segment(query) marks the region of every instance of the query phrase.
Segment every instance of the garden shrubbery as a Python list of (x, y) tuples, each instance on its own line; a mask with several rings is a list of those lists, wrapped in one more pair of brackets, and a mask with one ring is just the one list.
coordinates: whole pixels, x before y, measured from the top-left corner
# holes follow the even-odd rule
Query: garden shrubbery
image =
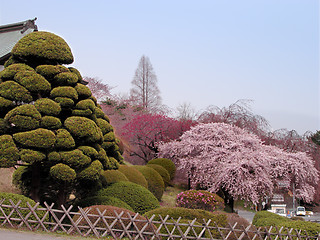
[[(113, 216), (115, 217), (121, 215), (121, 219), (121, 221), (118, 220), (113, 226), (112, 228), (115, 229), (124, 230), (124, 227), (127, 227), (131, 221), (130, 222), (130, 217), (133, 218), (134, 216), (137, 221), (138, 220), (146, 220), (146, 218), (140, 215), (139, 215), (135, 217), (136, 214), (136, 213), (131, 211), (127, 209), (104, 205), (95, 205), (93, 206), (84, 208), (84, 210), (86, 210), (90, 208), (89, 214), (95, 215), (99, 215), (98, 209), (102, 214), (105, 210), (104, 216)], [(106, 228), (106, 226), (101, 217), (95, 226), (97, 227)], [(135, 223), (136, 227), (140, 230), (143, 228), (146, 223), (147, 222), (140, 222), (136, 221)], [(93, 216), (88, 216), (89, 220), (93, 223), (97, 221), (99, 217)], [(88, 224), (86, 220), (83, 218), (78, 224), (83, 226)], [(114, 222), (114, 219), (105, 218), (106, 222), (110, 225)], [(149, 227), (146, 227), (144, 231), (152, 232), (152, 227), (148, 226)], [(73, 220), (77, 221), (79, 217), (80, 216), (76, 215)], [(153, 229), (156, 229), (155, 225)], [(121, 214), (123, 212), (122, 216)], [(132, 224), (131, 225), (133, 228)]]
[(122, 165), (120, 165), (118, 170), (124, 174), (128, 179), (129, 181), (140, 185), (146, 188), (148, 188), (148, 183), (144, 176), (143, 176), (141, 172), (140, 172), (132, 166)]
[(195, 209), (201, 209), (209, 211), (219, 210), (223, 210), (224, 208), (224, 200), (216, 194), (203, 190), (190, 190), (179, 193), (177, 196), (176, 203), (178, 207), (181, 207)]
[(164, 191), (164, 182), (160, 174), (155, 170), (146, 166), (134, 166), (137, 170), (141, 172), (147, 181), (148, 183), (148, 189), (160, 202)]
[(174, 178), (176, 170), (175, 164), (172, 161), (172, 160), (165, 158), (155, 158), (157, 159), (153, 159), (148, 162), (148, 164), (156, 164), (161, 166), (165, 168), (168, 172), (170, 176), (171, 181)]
[(146, 188), (134, 183), (130, 182), (117, 182), (108, 187), (103, 189), (98, 192), (98, 196), (110, 196), (118, 198), (125, 202), (136, 212), (142, 214), (153, 209), (160, 207), (159, 203), (155, 196)]
[(102, 183), (105, 187), (114, 183), (124, 181), (129, 181), (127, 177), (121, 172), (118, 170), (105, 170), (104, 172), (103, 170), (102, 176), (104, 177), (104, 181)]
[[(36, 202), (31, 199), (25, 196), (19, 194), (9, 193), (0, 192), (0, 200), (5, 199), (2, 203), (2, 205), (11, 205), (10, 201), (8, 200), (11, 199), (15, 205), (16, 204), (20, 201), (19, 207), (28, 208), (27, 202), (28, 203), (29, 203), (31, 207), (35, 206)], [(36, 211), (37, 216), (41, 219), (42, 219), (45, 213), (45, 211)], [(26, 210), (19, 209), (19, 211), (23, 216), (24, 217), (30, 212), (28, 209)], [(12, 210), (11, 208), (4, 208), (6, 207), (2, 208), (5, 214), (8, 216)], [(21, 218), (17, 212), (15, 211), (11, 214), (10, 218)], [(28, 219), (32, 220), (36, 220), (36, 219), (33, 215), (28, 218)]]
[(320, 224), (312, 222), (296, 220), (292, 220), (288, 218), (280, 216), (277, 214), (266, 211), (262, 211), (256, 213), (253, 219), (252, 224), (258, 227), (267, 227), (271, 226), (291, 228), (299, 230), (306, 231), (309, 236), (313, 236), (317, 235), (320, 231)]
[(94, 197), (89, 197), (81, 200), (75, 203), (75, 207), (79, 206), (79, 207), (83, 208), (88, 207), (95, 205), (108, 205), (117, 207), (122, 208), (129, 209), (127, 210), (133, 211), (133, 209), (126, 203), (118, 198), (113, 197), (109, 196), (92, 196)]
[(160, 165), (154, 164), (148, 164), (145, 166), (152, 168), (158, 172), (162, 178), (164, 182), (165, 186), (166, 187), (170, 185), (170, 179), (171, 181), (170, 175), (166, 169)]
[[(225, 227), (227, 224), (227, 214), (219, 211), (213, 212), (197, 209), (192, 209), (177, 207), (162, 207), (150, 211), (145, 213), (143, 216), (145, 216), (149, 218), (154, 215), (156, 216), (152, 219), (156, 221), (161, 221), (160, 215), (163, 219), (168, 215), (173, 219), (176, 220), (180, 218), (181, 221), (186, 223), (190, 222), (195, 219), (196, 219), (196, 221), (202, 224), (204, 220), (205, 221), (211, 220), (210, 226), (216, 226), (215, 223), (220, 227)], [(216, 237), (220, 236), (220, 235), (217, 230), (213, 230), (212, 229), (211, 234)], [(208, 233), (204, 236), (209, 236)]]

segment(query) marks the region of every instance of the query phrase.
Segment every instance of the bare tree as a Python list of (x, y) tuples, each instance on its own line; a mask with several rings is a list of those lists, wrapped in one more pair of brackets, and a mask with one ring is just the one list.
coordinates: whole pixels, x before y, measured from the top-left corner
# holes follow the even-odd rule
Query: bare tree
[(177, 118), (180, 120), (194, 120), (196, 119), (198, 114), (197, 113), (195, 109), (190, 103), (184, 102), (181, 104), (179, 104), (179, 105), (176, 109)]
[(132, 83), (133, 87), (131, 89), (131, 96), (135, 103), (152, 112), (157, 112), (160, 106), (162, 106), (161, 102), (160, 91), (157, 85), (157, 78), (149, 58), (143, 55), (140, 60), (138, 67), (136, 70), (134, 77), (131, 83)]

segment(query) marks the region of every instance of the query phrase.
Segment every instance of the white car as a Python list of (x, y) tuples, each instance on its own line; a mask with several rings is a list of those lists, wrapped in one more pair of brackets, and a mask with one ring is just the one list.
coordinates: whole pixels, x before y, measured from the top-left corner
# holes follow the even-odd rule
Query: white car
[(301, 206), (298, 206), (296, 212), (296, 216), (305, 216), (306, 214), (306, 212), (305, 207)]

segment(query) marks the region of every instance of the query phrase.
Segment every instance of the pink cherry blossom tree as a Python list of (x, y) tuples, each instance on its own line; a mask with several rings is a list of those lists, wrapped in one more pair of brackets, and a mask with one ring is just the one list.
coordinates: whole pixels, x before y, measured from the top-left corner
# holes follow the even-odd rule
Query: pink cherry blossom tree
[(292, 153), (286, 152), (274, 146), (268, 146), (263, 144), (259, 137), (241, 128), (224, 123), (209, 123), (196, 125), (182, 135), (178, 140), (165, 143), (160, 143), (158, 146), (160, 157), (170, 158), (175, 161), (178, 167), (188, 171), (192, 181), (193, 187), (198, 184), (204, 186), (211, 192), (216, 192), (220, 191), (224, 194), (225, 204), (229, 206), (233, 212), (233, 203), (234, 199), (243, 199), (257, 204), (267, 196), (271, 196), (274, 191), (277, 181), (286, 181), (290, 183), (287, 187), (289, 188), (294, 184), (296, 191), (296, 196), (308, 202), (312, 200), (314, 192), (314, 187), (310, 184), (318, 180), (318, 173), (311, 158), (305, 153), (300, 152), (296, 153)]

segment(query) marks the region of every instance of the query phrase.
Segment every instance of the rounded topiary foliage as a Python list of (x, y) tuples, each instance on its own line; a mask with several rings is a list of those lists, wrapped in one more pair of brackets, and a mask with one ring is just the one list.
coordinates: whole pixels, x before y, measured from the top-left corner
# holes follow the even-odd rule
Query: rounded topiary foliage
[(34, 32), (27, 35), (21, 39), (19, 41), (13, 48), (11, 53), (14, 59), (20, 59), (24, 62), (29, 63), (42, 63), (55, 65), (58, 64), (69, 64), (73, 62), (73, 56), (70, 48), (66, 42), (60, 37), (52, 33), (39, 31), (38, 32)]
[(157, 171), (152, 168), (145, 166), (134, 166), (135, 168), (143, 174), (146, 179), (148, 183), (148, 189), (160, 202), (164, 191), (164, 182), (161, 176)]
[[(107, 228), (103, 220), (99, 216), (99, 212), (102, 213), (104, 212), (104, 216), (111, 216), (116, 217), (121, 215), (121, 221), (117, 220), (113, 226), (113, 229), (126, 230), (130, 229), (130, 225), (132, 228), (132, 223), (129, 219), (134, 217), (138, 220), (141, 220), (141, 222), (137, 221), (135, 222), (135, 226), (141, 231), (146, 224), (147, 220), (146, 218), (138, 214), (138, 215), (134, 212), (127, 209), (113, 206), (105, 205), (95, 205), (93, 206), (87, 207), (83, 209), (84, 211), (91, 210), (87, 213), (91, 215), (88, 218), (92, 224), (96, 223), (95, 227), (103, 228)], [(144, 231), (147, 232), (153, 232), (153, 229), (156, 230), (156, 228), (153, 224), (153, 226), (147, 226)], [(79, 225), (84, 226), (89, 226), (87, 220), (83, 218), (79, 223)], [(115, 218), (104, 218), (106, 222), (110, 225), (115, 221)], [(72, 219), (76, 222), (80, 215), (74, 215), (76, 216)]]
[(129, 181), (127, 177), (121, 172), (118, 170), (106, 170), (104, 171), (103, 171), (102, 175), (104, 178), (105, 182), (103, 184), (105, 187), (114, 183), (124, 181)]
[(170, 178), (173, 179), (175, 175), (176, 169), (175, 165), (172, 161), (172, 160), (165, 158), (155, 158), (157, 159), (153, 159), (148, 162), (148, 164), (157, 164), (163, 167), (167, 170), (170, 175)]
[[(28, 208), (27, 202), (28, 203), (29, 203), (32, 208), (36, 203), (31, 199), (25, 196), (19, 194), (9, 193), (0, 192), (0, 200), (5, 199), (2, 203), (2, 205), (11, 205), (10, 201), (11, 199), (14, 204), (16, 204), (20, 201), (19, 207), (24, 208)], [(31, 211), (27, 209), (23, 210), (24, 209), (19, 209), (19, 212), (23, 215), (21, 216), (26, 217), (30, 212)], [(41, 220), (47, 211), (42, 211), (36, 210), (36, 213)], [(8, 216), (12, 210), (12, 208), (4, 208), (3, 206), (2, 210), (3, 208), (4, 213)], [(18, 213), (15, 210), (10, 217), (11, 218), (21, 218)], [(37, 220), (35, 216), (32, 215), (27, 219), (32, 220)], [(48, 217), (45, 219), (48, 220)]]
[(136, 169), (132, 166), (122, 165), (120, 165), (118, 170), (124, 174), (128, 179), (129, 181), (140, 185), (146, 188), (148, 188), (148, 183), (146, 179), (141, 172)]
[[(93, 193), (89, 186), (96, 186), (101, 189), (103, 180), (100, 173), (104, 170), (117, 169), (123, 158), (117, 142), (112, 139), (114, 135), (113, 129), (108, 118), (103, 112), (88, 87), (84, 85), (79, 70), (58, 64), (67, 64), (73, 62), (73, 57), (69, 47), (63, 39), (51, 33), (45, 32), (34, 32), (23, 37), (15, 46), (12, 51), (12, 59), (5, 64), (5, 68), (0, 74), (0, 167), (12, 167), (18, 162), (26, 165), (23, 176), (19, 181), (15, 181), (25, 193), (32, 193), (32, 197), (38, 201), (59, 201), (58, 205), (66, 203), (68, 195), (72, 192), (79, 198), (83, 198)], [(105, 134), (111, 135), (111, 142), (104, 139)]]
[(136, 212), (142, 214), (153, 209), (160, 207), (158, 200), (155, 197), (148, 189), (137, 184), (129, 182), (117, 182), (108, 187), (103, 189), (98, 192), (98, 196), (110, 196), (118, 198), (125, 202)]
[(165, 168), (160, 165), (154, 164), (147, 164), (147, 167), (153, 168), (155, 170), (159, 173), (162, 178), (164, 182), (165, 186), (166, 187), (170, 185), (170, 176), (168, 172)]
[(189, 191), (185, 191), (178, 194), (176, 199), (176, 203), (178, 207), (181, 207), (193, 209), (201, 209), (209, 211), (222, 210), (224, 209), (224, 200), (216, 194), (203, 190), (187, 190)]
[[(201, 223), (204, 221), (208, 222), (208, 220), (211, 220), (209, 226), (213, 226), (226, 227), (228, 222), (227, 221), (227, 215), (226, 213), (217, 211), (218, 212), (211, 212), (203, 210), (197, 209), (191, 209), (176, 207), (162, 207), (150, 211), (145, 213), (143, 216), (150, 218), (154, 215), (153, 221), (161, 221), (160, 215), (163, 219), (168, 215), (169, 215), (171, 220), (172, 219), (177, 220), (180, 218), (187, 222), (196, 219)], [(216, 238), (222, 237), (221, 236), (217, 230), (212, 230), (211, 235)], [(207, 232), (204, 236), (208, 237), (210, 236)]]
[(74, 205), (77, 207), (82, 207), (80, 208), (89, 207), (95, 205), (108, 205), (117, 207), (122, 208), (129, 209), (127, 210), (133, 211), (133, 209), (126, 203), (118, 198), (114, 197), (104, 196), (92, 196), (94, 197), (89, 197), (81, 200), (75, 203)]

